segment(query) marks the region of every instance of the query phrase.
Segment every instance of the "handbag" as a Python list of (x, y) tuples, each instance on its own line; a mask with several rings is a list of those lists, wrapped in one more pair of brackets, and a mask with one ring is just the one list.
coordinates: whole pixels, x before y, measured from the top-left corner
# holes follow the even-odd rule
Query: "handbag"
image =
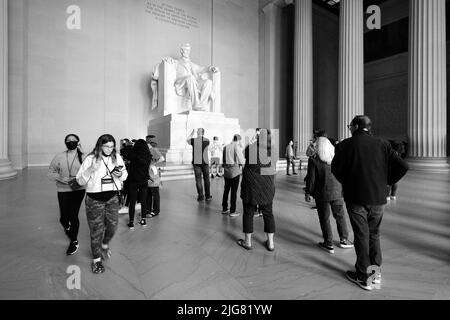
[(83, 186), (79, 184), (76, 178), (74, 178), (68, 181), (68, 183), (69, 187), (73, 190), (76, 191), (82, 188), (83, 188)]

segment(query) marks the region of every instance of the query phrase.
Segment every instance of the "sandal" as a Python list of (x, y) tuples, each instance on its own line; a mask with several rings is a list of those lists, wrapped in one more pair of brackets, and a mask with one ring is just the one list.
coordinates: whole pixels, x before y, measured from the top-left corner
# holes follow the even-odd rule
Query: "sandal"
[(276, 249), (273, 247), (272, 249), (269, 245), (269, 241), (267, 240), (266, 239), (265, 245), (267, 250), (271, 252), (272, 252)]
[(252, 250), (252, 247), (247, 245), (246, 246), (245, 240), (241, 239), (240, 238), (237, 242), (237, 244), (247, 250)]

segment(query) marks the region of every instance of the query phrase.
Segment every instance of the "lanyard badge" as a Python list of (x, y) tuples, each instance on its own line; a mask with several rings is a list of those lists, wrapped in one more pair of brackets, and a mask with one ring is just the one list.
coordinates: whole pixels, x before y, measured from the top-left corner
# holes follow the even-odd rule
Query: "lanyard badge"
[[(115, 183), (107, 164), (103, 161), (107, 170), (107, 174), (101, 179), (101, 192), (116, 191), (117, 187), (115, 190)], [(109, 158), (108, 161), (109, 163)]]

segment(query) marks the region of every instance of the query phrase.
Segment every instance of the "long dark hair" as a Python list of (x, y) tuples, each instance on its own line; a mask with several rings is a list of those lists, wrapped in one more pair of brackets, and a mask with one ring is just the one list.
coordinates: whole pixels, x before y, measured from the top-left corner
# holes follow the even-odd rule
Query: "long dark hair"
[(97, 161), (102, 155), (102, 146), (107, 143), (112, 142), (113, 142), (114, 146), (114, 148), (111, 154), (111, 157), (113, 161), (113, 163), (117, 163), (116, 148), (116, 141), (112, 135), (108, 134), (103, 135), (98, 138), (96, 145), (91, 154), (91, 155), (95, 155), (94, 156)]
[(138, 158), (142, 161), (144, 162), (147, 161), (151, 161), (152, 158), (150, 150), (146, 141), (142, 139), (140, 139), (136, 141), (133, 147), (133, 151)]
[[(82, 158), (83, 154), (79, 148), (77, 146), (77, 156), (80, 164), (82, 164), (83, 160)], [(64, 142), (65, 143), (66, 143), (68, 138), (70, 137), (74, 137), (77, 141), (78, 143), (80, 142), (80, 138), (75, 134), (69, 134), (65, 137)]]

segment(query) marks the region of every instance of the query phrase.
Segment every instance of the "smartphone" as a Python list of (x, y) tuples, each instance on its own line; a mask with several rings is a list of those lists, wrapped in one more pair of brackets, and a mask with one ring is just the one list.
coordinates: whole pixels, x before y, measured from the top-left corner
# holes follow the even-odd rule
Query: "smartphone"
[(115, 172), (120, 172), (123, 168), (123, 166), (116, 166), (112, 172), (114, 173)]

